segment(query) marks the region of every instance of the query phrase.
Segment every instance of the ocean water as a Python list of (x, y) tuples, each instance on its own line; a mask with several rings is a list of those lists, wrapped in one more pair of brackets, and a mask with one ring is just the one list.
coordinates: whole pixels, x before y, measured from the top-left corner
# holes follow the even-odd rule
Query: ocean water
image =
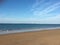
[(32, 29), (45, 28), (51, 28), (56, 27), (60, 27), (60, 24), (0, 24), (0, 30), (20, 30), (24, 29), (22, 30), (27, 29)]
[[(40, 30), (40, 29), (53, 29), (53, 28), (60, 28), (60, 24), (0, 24), (0, 34), (5, 34), (5, 33), (13, 33), (13, 32), (24, 32), (25, 31), (27, 32), (27, 31), (34, 31), (35, 30), (36, 32), (37, 30), (35, 30), (35, 29), (39, 29)], [(31, 29), (34, 29), (34, 30)]]

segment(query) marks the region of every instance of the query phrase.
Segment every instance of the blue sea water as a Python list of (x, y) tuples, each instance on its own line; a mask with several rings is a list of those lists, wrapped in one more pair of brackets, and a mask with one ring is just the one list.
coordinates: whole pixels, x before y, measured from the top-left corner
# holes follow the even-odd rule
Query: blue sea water
[(0, 24), (0, 30), (20, 30), (24, 29), (22, 30), (27, 29), (32, 29), (45, 28), (51, 28), (56, 27), (60, 27), (60, 24)]
[[(60, 24), (0, 24), (0, 33), (2, 33), (4, 31), (15, 31), (15, 32), (19, 31), (17, 32), (22, 31), (26, 31), (24, 30), (29, 31), (30, 29), (43, 29), (47, 28), (45, 29), (49, 28), (53, 28), (60, 27)], [(32, 30), (32, 31), (33, 31), (34, 30)]]

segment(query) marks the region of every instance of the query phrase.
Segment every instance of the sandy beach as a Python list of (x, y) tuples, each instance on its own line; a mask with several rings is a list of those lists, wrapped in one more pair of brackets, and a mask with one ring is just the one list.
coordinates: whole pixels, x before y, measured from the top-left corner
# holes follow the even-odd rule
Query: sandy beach
[(20, 33), (10, 34), (0, 35), (0, 45), (60, 45), (60, 29), (57, 29), (53, 30), (46, 30), (42, 31), (30, 32)]

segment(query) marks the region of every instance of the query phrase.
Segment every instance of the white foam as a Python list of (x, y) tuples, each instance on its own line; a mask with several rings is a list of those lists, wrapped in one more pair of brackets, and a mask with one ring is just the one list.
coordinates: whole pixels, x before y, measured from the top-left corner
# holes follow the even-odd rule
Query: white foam
[(0, 34), (8, 34), (15, 33), (26, 32), (36, 31), (45, 30), (49, 30), (56, 29), (60, 29), (60, 27), (55, 27), (51, 28), (43, 28), (33, 29), (29, 29), (21, 30), (17, 30), (7, 31), (9, 30), (5, 31), (0, 31)]

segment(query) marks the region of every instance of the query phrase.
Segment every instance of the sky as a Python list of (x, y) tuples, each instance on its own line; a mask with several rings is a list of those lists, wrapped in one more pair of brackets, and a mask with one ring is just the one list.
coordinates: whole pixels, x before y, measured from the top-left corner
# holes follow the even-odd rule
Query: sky
[(0, 3), (0, 23), (33, 23), (46, 24), (60, 24), (60, 0), (6, 0), (2, 3)]

